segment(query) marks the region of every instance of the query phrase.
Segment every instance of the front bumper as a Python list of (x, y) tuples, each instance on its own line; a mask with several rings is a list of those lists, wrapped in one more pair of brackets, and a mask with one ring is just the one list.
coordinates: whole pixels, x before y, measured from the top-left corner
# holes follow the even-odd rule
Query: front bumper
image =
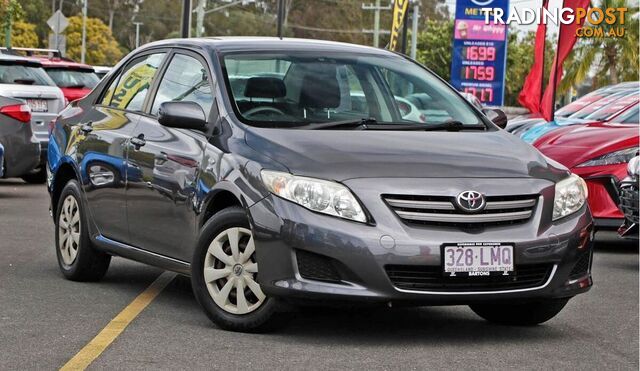
[[(590, 273), (593, 223), (588, 207), (556, 223), (549, 221), (553, 197), (553, 184), (545, 181), (520, 179), (510, 181), (509, 189), (529, 194), (541, 194), (533, 215), (526, 223), (487, 227), (481, 230), (465, 230), (449, 227), (407, 225), (381, 200), (380, 195), (400, 188), (417, 195), (424, 186), (426, 179), (402, 179), (390, 180), (357, 179), (345, 182), (361, 200), (376, 224), (362, 224), (312, 212), (300, 206), (272, 195), (249, 207), (260, 272), (258, 278), (264, 291), (270, 295), (293, 300), (326, 299), (334, 301), (385, 302), (403, 302), (421, 304), (466, 304), (475, 302), (519, 299), (524, 300), (569, 297), (588, 290), (592, 284)], [(539, 285), (528, 287), (514, 287), (507, 289), (448, 289), (446, 285), (437, 289), (406, 289), (394, 284), (387, 270), (388, 266), (412, 266), (423, 268), (439, 269), (442, 263), (441, 244), (457, 242), (501, 242), (513, 244), (516, 269), (521, 265), (548, 264), (552, 271)], [(471, 188), (484, 193), (498, 184), (495, 179), (428, 179), (429, 186), (451, 194)], [(309, 256), (329, 262), (328, 266), (307, 267)], [(311, 279), (300, 270), (312, 269), (320, 279)], [(321, 278), (339, 274), (339, 282)], [(384, 189), (379, 185), (386, 183), (389, 189)], [(584, 269), (575, 271), (579, 264)], [(300, 257), (306, 260), (302, 266)]]

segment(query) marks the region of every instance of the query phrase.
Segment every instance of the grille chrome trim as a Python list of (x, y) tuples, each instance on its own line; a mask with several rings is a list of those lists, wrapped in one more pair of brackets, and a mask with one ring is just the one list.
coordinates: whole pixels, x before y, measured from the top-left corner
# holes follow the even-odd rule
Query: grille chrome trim
[(396, 210), (395, 212), (403, 219), (432, 222), (457, 223), (487, 223), (508, 221), (521, 220), (530, 218), (532, 214), (532, 210), (523, 211), (487, 214), (449, 214), (431, 213), (413, 212)]
[(445, 201), (428, 201), (408, 200), (396, 199), (390, 198), (385, 199), (389, 205), (393, 207), (419, 209), (447, 210), (455, 210), (455, 208), (451, 202)]
[(534, 199), (526, 199), (524, 200), (498, 201), (488, 201), (486, 205), (485, 210), (507, 209), (526, 208), (533, 207), (537, 201)]
[(435, 291), (419, 290), (401, 289), (395, 286), (393, 286), (395, 290), (405, 293), (419, 294), (438, 295), (480, 295), (503, 294), (532, 291), (542, 289), (548, 286), (554, 278), (557, 270), (558, 265), (554, 264), (548, 278), (543, 285), (534, 287), (518, 289), (501, 290), (491, 291)]

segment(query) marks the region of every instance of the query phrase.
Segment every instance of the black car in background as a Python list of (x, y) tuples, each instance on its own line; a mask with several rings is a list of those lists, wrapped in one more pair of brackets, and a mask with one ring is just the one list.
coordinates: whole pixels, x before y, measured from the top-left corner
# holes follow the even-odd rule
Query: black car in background
[[(266, 329), (290, 304), (343, 302), (389, 305), (469, 305), (478, 315), (492, 322), (529, 326), (549, 320), (561, 311), (571, 297), (591, 289), (592, 219), (586, 200), (586, 182), (502, 129), (507, 117), (499, 110), (480, 111), (436, 75), (406, 57), (375, 48), (323, 41), (264, 38), (208, 38), (164, 41), (148, 44), (127, 56), (88, 96), (69, 105), (60, 115), (51, 132), (48, 156), (48, 182), (55, 225), (56, 251), (61, 272), (70, 280), (99, 280), (105, 273), (114, 254), (190, 275), (195, 296), (211, 320), (226, 330), (251, 331)], [(397, 100), (418, 94), (429, 96), (425, 109), (436, 114), (413, 120), (403, 116)]]
[(624, 224), (619, 228), (618, 232), (621, 237), (632, 239), (639, 239), (639, 229), (638, 225), (640, 222), (639, 213), (640, 199), (639, 195), (640, 183), (640, 157), (636, 156), (628, 164), (627, 170), (628, 176), (620, 182), (619, 192), (620, 208), (623, 211), (625, 219)]

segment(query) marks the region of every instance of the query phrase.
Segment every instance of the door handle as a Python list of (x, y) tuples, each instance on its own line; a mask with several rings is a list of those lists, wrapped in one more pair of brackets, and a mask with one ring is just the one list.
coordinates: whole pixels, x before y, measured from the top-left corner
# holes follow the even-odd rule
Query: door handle
[(137, 149), (138, 149), (146, 144), (146, 141), (144, 140), (144, 136), (145, 135), (141, 134), (136, 137), (134, 137), (130, 138), (130, 143)]
[(93, 124), (90, 120), (89, 122), (82, 124), (81, 128), (80, 129), (85, 135), (93, 131), (92, 124)]

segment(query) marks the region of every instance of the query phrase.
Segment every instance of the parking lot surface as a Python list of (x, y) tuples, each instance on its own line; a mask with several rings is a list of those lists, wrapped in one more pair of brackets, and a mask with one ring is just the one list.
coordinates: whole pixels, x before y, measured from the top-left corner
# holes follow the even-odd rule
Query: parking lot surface
[[(273, 369), (436, 369), (442, 368), (485, 369), (506, 368), (529, 369), (638, 369), (638, 243), (618, 241), (614, 234), (598, 234), (593, 266), (594, 286), (590, 292), (573, 299), (559, 316), (540, 326), (526, 328), (491, 325), (476, 316), (467, 307), (393, 308), (350, 310), (330, 309), (306, 310), (295, 315), (286, 327), (272, 334), (241, 334), (222, 331), (212, 325), (198, 306), (189, 288), (187, 279), (178, 276), (91, 365), (89, 369), (233, 369), (248, 368)], [(44, 186), (28, 185), (19, 180), (0, 180), (0, 370), (29, 369), (58, 369), (74, 356), (122, 310), (161, 274), (161, 270), (119, 258), (113, 259), (107, 276), (99, 283), (78, 283), (64, 280), (58, 270), (53, 243), (53, 225), (48, 212), (48, 196)]]

